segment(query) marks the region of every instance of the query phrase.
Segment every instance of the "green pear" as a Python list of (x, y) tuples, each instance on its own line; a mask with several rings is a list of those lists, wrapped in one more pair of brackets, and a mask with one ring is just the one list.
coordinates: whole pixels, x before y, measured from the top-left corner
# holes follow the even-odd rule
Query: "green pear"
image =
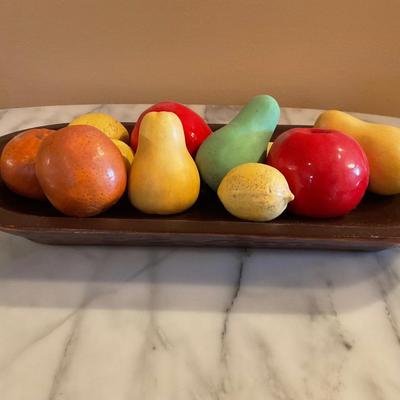
[(260, 161), (264, 157), (268, 143), (278, 123), (280, 115), (280, 109), (278, 103), (273, 97), (266, 95), (260, 95), (254, 97), (246, 104), (235, 118), (230, 123), (211, 134), (202, 144), (199, 149), (196, 156), (196, 162), (203, 180), (215, 191), (217, 190), (219, 185), (223, 178), (232, 168), (245, 163), (255, 163)]

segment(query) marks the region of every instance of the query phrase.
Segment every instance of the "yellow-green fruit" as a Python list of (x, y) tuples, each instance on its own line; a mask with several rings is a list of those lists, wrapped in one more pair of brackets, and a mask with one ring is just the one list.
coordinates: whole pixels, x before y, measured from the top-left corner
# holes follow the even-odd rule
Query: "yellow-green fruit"
[(286, 180), (282, 173), (270, 166), (259, 163), (246, 163), (232, 169), (222, 180), (217, 192), (220, 199), (226, 209), (233, 215), (241, 219), (252, 221), (269, 221), (274, 219), (280, 215), (286, 208), (288, 203), (294, 199)]
[(69, 125), (88, 125), (96, 127), (110, 138), (120, 140), (124, 142), (129, 142), (129, 135), (127, 130), (120, 122), (110, 115), (103, 113), (89, 113), (77, 117), (71, 121)]
[(194, 161), (187, 149), (182, 123), (178, 117), (173, 112), (150, 112), (144, 116), (140, 126), (138, 146), (130, 171), (129, 186), (129, 197), (132, 204), (144, 213), (168, 215), (181, 212), (192, 206), (197, 199), (200, 188), (200, 178), (198, 170)]
[(134, 154), (133, 151), (130, 146), (120, 140), (112, 139), (113, 143), (118, 147), (124, 160), (127, 171), (129, 172), (131, 166), (134, 158)]
[(392, 195), (400, 193), (400, 128), (379, 124), (368, 123), (346, 113), (334, 110), (330, 110), (322, 113), (315, 123), (315, 127), (326, 129), (332, 129), (340, 131), (354, 138), (362, 147), (368, 159), (370, 170), (369, 190), (375, 193), (383, 195)]

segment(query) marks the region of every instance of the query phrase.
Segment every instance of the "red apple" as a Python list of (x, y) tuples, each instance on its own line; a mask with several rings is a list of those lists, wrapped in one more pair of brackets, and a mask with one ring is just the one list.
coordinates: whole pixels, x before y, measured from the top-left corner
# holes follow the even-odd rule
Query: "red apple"
[(369, 167), (367, 158), (362, 148), (354, 139), (338, 131), (313, 128), (294, 128), (283, 133), (276, 139), (267, 156), (267, 164), (276, 168), (284, 175), (295, 198), (289, 205), (288, 210), (299, 215), (324, 218), (341, 216), (349, 212), (359, 204), (367, 188), (369, 179)]
[(198, 149), (201, 144), (212, 132), (210, 128), (204, 120), (199, 115), (189, 108), (179, 103), (173, 102), (162, 102), (154, 105), (145, 110), (139, 117), (131, 134), (131, 145), (134, 151), (136, 151), (139, 138), (139, 132), (141, 121), (146, 114), (152, 111), (166, 111), (175, 113), (180, 119), (184, 129), (186, 145), (189, 152), (194, 157)]

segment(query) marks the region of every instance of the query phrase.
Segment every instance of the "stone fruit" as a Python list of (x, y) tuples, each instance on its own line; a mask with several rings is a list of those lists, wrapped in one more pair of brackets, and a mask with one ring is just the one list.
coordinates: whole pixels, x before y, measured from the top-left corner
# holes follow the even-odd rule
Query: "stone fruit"
[(369, 190), (375, 193), (383, 195), (392, 195), (400, 193), (400, 128), (392, 126), (371, 123), (365, 122), (344, 112), (331, 110), (322, 113), (315, 123), (315, 127), (320, 128), (338, 130), (350, 136), (360, 144), (364, 151), (368, 159), (370, 168), (370, 173)]
[(203, 180), (215, 191), (216, 191), (223, 177), (233, 168), (243, 163), (258, 162), (265, 156), (267, 145), (279, 120), (280, 112), (279, 106), (275, 99), (267, 95), (262, 95), (254, 97), (247, 105), (245, 105), (236, 117), (227, 125), (216, 131), (203, 142), (198, 151), (196, 157), (196, 162)]
[(179, 118), (183, 126), (186, 145), (189, 152), (194, 157), (198, 149), (201, 144), (212, 132), (210, 128), (204, 120), (195, 112), (182, 104), (174, 102), (160, 102), (148, 108), (140, 115), (131, 135), (131, 145), (135, 152), (138, 145), (139, 132), (142, 119), (148, 113), (154, 111), (166, 111), (175, 113)]
[(40, 184), (45, 194), (54, 207), (66, 215), (78, 217), (87, 217), (101, 213), (116, 203), (123, 194), (126, 187), (127, 177), (125, 165), (120, 152), (110, 139), (95, 127), (83, 125), (65, 127), (44, 140), (37, 156), (36, 165), (36, 173)]
[(246, 163), (233, 168), (223, 179), (218, 188), (218, 196), (226, 209), (233, 215), (241, 219), (253, 221), (269, 221), (276, 218), (286, 209), (287, 205), (294, 197), (289, 188), (284, 176), (275, 168), (259, 163)]
[(29, 198), (41, 200), (46, 199), (45, 195), (42, 190), (38, 181), (35, 170), (35, 163), (38, 150), (44, 139), (54, 134), (54, 130), (41, 128), (37, 129), (31, 129), (18, 134), (6, 144), (1, 155), (0, 167), (1, 173), (1, 177), (9, 189), (18, 194)]
[(334, 217), (341, 216), (349, 212), (359, 204), (363, 197), (368, 185), (369, 171), (368, 161), (362, 148), (354, 139), (340, 132), (313, 128), (293, 128), (278, 136), (270, 150), (267, 159), (268, 164), (278, 169), (284, 175), (295, 198), (290, 204), (288, 209), (295, 214), (312, 217)]
[(129, 196), (132, 204), (141, 211), (151, 214), (172, 214), (181, 212), (192, 206), (198, 197), (200, 188), (200, 177), (195, 163), (188, 151), (185, 144), (185, 138), (182, 124), (176, 114), (169, 112), (150, 112), (144, 116), (140, 127), (138, 148), (130, 170), (129, 185)]
[(129, 134), (125, 127), (117, 120), (109, 114), (101, 113), (89, 113), (77, 117), (71, 121), (69, 125), (86, 125), (93, 126), (97, 128), (105, 134), (111, 139), (115, 139), (120, 140), (127, 143), (129, 142)]
[(120, 141), (121, 140), (112, 139), (113, 143), (117, 146), (124, 160), (127, 171), (129, 172), (132, 163), (134, 158), (134, 155), (132, 150), (131, 147), (124, 142)]

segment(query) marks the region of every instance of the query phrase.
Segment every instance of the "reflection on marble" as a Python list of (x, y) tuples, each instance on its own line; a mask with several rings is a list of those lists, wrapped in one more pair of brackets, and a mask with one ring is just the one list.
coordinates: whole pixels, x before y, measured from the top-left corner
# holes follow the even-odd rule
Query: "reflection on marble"
[[(376, 253), (227, 249), (82, 247), (45, 246), (0, 232), (0, 392), (0, 400), (123, 400), (127, 399), (174, 400), (186, 399), (261, 400), (398, 400), (400, 396), (400, 249), (391, 249)], [(96, 109), (109, 112), (122, 120), (134, 120), (145, 106), (68, 106), (8, 111), (0, 115), (1, 133), (32, 126), (66, 121), (78, 114)], [(237, 107), (197, 107), (210, 122), (224, 122), (237, 112)], [(282, 117), (285, 121), (301, 124), (315, 117), (315, 111), (285, 110)]]

